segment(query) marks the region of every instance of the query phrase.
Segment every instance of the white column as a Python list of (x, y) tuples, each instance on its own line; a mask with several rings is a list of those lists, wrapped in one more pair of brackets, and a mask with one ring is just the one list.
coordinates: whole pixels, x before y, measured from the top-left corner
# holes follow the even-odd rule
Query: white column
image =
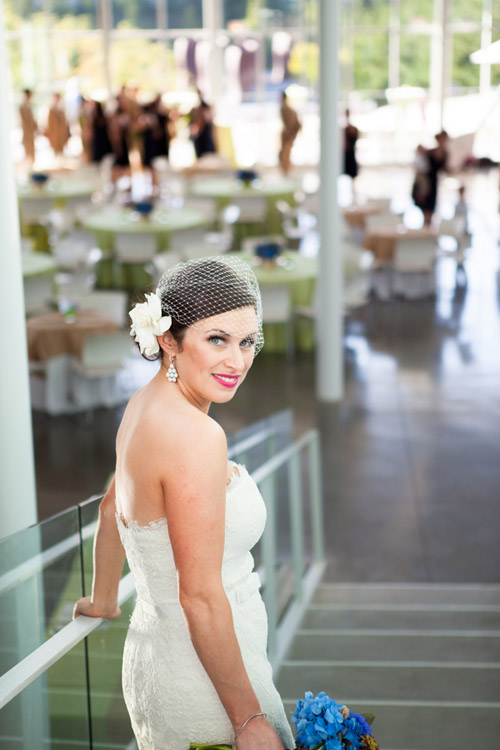
[(343, 395), (342, 288), (342, 253), (340, 239), (340, 220), (337, 196), (337, 185), (340, 157), (340, 144), (337, 102), (340, 90), (339, 85), (338, 45), (339, 29), (338, 3), (327, 0), (320, 0), (319, 28), (320, 50), (320, 118), (321, 123), (320, 198), (320, 227), (321, 245), (318, 274), (319, 296), (319, 310), (317, 356), (317, 395), (320, 400), (331, 402), (339, 401)]
[[(492, 42), (492, 12), (493, 8), (492, 4), (492, 0), (483, 0), (482, 28), (481, 33), (481, 48), (484, 49), (488, 47)], [(481, 63), (480, 68), (480, 85), (479, 90), (482, 95), (489, 93), (491, 85), (491, 68), (489, 63)]]
[(222, 28), (223, 18), (222, 0), (203, 0), (202, 4), (203, 24), (204, 29), (209, 32), (209, 40), (211, 45), (210, 64), (210, 92), (202, 92), (204, 97), (215, 107), (217, 104), (221, 94), (222, 62), (222, 50), (217, 44), (217, 31)]
[(112, 0), (98, 0), (98, 16), (102, 33), (105, 81), (108, 94), (108, 98), (112, 93), (112, 84), (110, 62), (110, 37), (112, 26)]
[(430, 92), (432, 101), (438, 106), (440, 117), (440, 122), (442, 126), (443, 97), (444, 95), (443, 88), (443, 69), (444, 65), (443, 32), (443, 14), (444, 0), (434, 0), (433, 33), (431, 44), (430, 79)]
[(0, 536), (7, 536), (36, 522), (37, 516), (33, 447), (26, 336), (19, 224), (14, 168), (11, 150), (11, 119), (7, 62), (3, 11), (0, 3), (0, 225), (2, 232), (2, 248), (0, 254), (0, 348), (2, 363), (0, 370), (0, 416), (1, 434), (0, 457)]

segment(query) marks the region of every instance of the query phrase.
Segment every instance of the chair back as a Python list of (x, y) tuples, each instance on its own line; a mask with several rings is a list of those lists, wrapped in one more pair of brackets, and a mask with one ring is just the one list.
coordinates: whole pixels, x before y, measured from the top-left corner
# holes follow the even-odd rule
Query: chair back
[(117, 290), (95, 290), (87, 294), (82, 295), (79, 300), (79, 306), (84, 309), (92, 310), (101, 314), (114, 322), (120, 328), (124, 328), (128, 321), (127, 314), (128, 296), (125, 291)]
[(52, 198), (29, 198), (25, 197), (20, 203), (21, 222), (27, 224), (34, 223), (38, 223), (47, 217), (49, 213), (53, 208), (53, 202)]
[(463, 238), (466, 232), (466, 226), (467, 222), (465, 216), (458, 215), (450, 219), (441, 219), (439, 226), (439, 236), (450, 236), (457, 240)]
[(264, 323), (289, 323), (292, 313), (292, 307), (290, 287), (286, 285), (261, 285), (263, 320)]
[(217, 208), (215, 200), (211, 198), (197, 197), (187, 196), (184, 200), (183, 209), (196, 211), (202, 214), (207, 224), (215, 222), (217, 218)]
[(115, 234), (114, 239), (114, 243), (115, 253), (118, 260), (124, 263), (139, 263), (148, 261), (154, 258), (156, 251), (156, 237), (153, 233), (141, 232), (128, 233), (120, 232)]
[(26, 315), (31, 315), (49, 310), (53, 297), (53, 279), (52, 275), (41, 275), (39, 276), (28, 276), (23, 279), (24, 289), (24, 303)]
[(103, 375), (114, 374), (123, 367), (123, 362), (132, 352), (132, 340), (128, 333), (124, 332), (112, 332), (92, 335), (85, 340), (81, 360), (81, 371), (88, 377), (102, 377)]
[(436, 257), (437, 245), (434, 238), (418, 238), (414, 239), (402, 238), (397, 240), (395, 246), (393, 264), (398, 270), (415, 271), (427, 271), (433, 268)]
[(267, 211), (267, 202), (265, 197), (261, 196), (240, 196), (236, 195), (231, 198), (231, 202), (240, 208), (240, 221), (251, 222), (258, 222), (263, 220)]
[(365, 229), (368, 234), (372, 231), (379, 229), (390, 228), (394, 228), (402, 224), (400, 215), (389, 213), (379, 213), (371, 215), (367, 215), (365, 218)]

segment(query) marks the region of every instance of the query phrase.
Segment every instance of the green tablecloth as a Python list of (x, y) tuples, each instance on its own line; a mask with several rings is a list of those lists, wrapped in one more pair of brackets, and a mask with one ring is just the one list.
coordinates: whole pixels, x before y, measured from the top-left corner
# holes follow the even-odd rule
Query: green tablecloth
[(192, 195), (199, 197), (208, 197), (216, 200), (218, 211), (222, 211), (233, 200), (239, 197), (246, 197), (265, 198), (267, 202), (267, 210), (263, 224), (240, 222), (235, 226), (235, 246), (246, 236), (269, 235), (282, 234), (282, 217), (275, 204), (280, 200), (284, 200), (291, 205), (295, 205), (295, 193), (299, 188), (299, 184), (289, 179), (267, 180), (254, 180), (250, 185), (234, 178), (226, 177), (213, 177), (194, 180), (190, 189)]
[(153, 234), (156, 238), (157, 252), (168, 251), (171, 233), (205, 226), (205, 217), (201, 212), (182, 209), (174, 211), (157, 210), (146, 218), (142, 218), (135, 212), (110, 206), (87, 215), (82, 222), (83, 226), (93, 232), (98, 246), (104, 254), (97, 268), (97, 286), (101, 288), (119, 287), (131, 290), (148, 286), (151, 278), (142, 264), (119, 264), (114, 257), (114, 238), (117, 233), (144, 234)]
[[(259, 286), (288, 284), (291, 290), (292, 306), (312, 306), (317, 275), (317, 258), (307, 258), (294, 251), (286, 251), (281, 257), (281, 261), (287, 261), (284, 265), (257, 264), (254, 257), (237, 253), (233, 253), (251, 264), (256, 276)], [(294, 325), (295, 348), (300, 351), (312, 351), (314, 347), (314, 323), (306, 319), (296, 318)], [(265, 342), (263, 351), (269, 353), (286, 351), (286, 333), (284, 326), (276, 324), (265, 324), (264, 329)]]

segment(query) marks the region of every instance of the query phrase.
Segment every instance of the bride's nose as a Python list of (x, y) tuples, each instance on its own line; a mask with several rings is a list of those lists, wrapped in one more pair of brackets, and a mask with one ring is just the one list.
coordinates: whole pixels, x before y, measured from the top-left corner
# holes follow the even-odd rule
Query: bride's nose
[(245, 362), (241, 348), (238, 342), (232, 342), (231, 345), (227, 351), (227, 354), (225, 360), (225, 364), (233, 369), (240, 372), (244, 365)]

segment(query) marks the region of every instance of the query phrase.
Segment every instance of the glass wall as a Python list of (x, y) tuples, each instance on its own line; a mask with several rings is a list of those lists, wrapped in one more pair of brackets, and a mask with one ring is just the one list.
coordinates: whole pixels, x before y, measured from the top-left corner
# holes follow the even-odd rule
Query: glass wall
[[(204, 54), (196, 54), (195, 46), (209, 38), (203, 30), (203, 0), (149, 0), (139, 3), (120, 0), (56, 0), (5, 0), (4, 5), (12, 80), (15, 88), (34, 87), (42, 94), (62, 87), (69, 78), (76, 79), (81, 92), (88, 94), (109, 82), (114, 91), (131, 78), (152, 90), (167, 89), (178, 85), (180, 68), (190, 68), (189, 82), (196, 83), (197, 76), (203, 80)], [(440, 72), (433, 70), (432, 44), (440, 41), (442, 13), (436, 11), (433, 0), (340, 0), (342, 81), (345, 99), (353, 91), (381, 100), (386, 89), (406, 85), (431, 89)], [(295, 81), (314, 88), (318, 79), (318, 0), (216, 0), (220, 8), (220, 24), (215, 41), (221, 53), (218, 59), (224, 81), (236, 66), (243, 80), (241, 100), (273, 99), (276, 87)], [(469, 55), (488, 39), (494, 40), (500, 36), (500, 4), (489, 0), (447, 0), (449, 52), (445, 95), (477, 91), (480, 84), (480, 67), (470, 64)], [(180, 45), (175, 56), (172, 50), (173, 40), (187, 35), (189, 44), (183, 56)], [(499, 77), (493, 68), (493, 83)], [(148, 77), (144, 70), (154, 71)]]

